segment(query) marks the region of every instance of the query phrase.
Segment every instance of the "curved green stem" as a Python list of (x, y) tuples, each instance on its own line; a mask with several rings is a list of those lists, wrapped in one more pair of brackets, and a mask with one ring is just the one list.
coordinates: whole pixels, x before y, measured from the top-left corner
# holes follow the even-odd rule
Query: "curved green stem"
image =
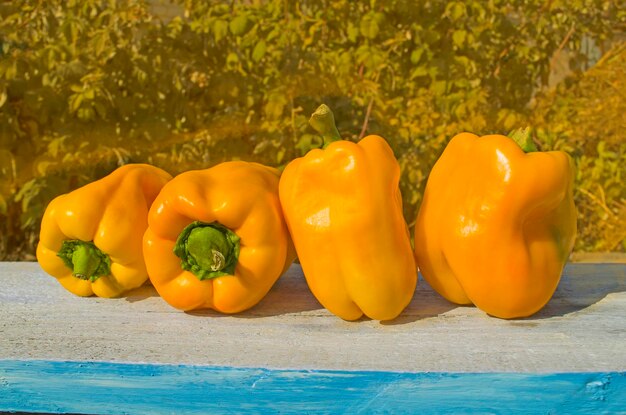
[(333, 113), (327, 105), (321, 104), (310, 117), (309, 123), (322, 137), (324, 141), (323, 148), (325, 148), (333, 142), (341, 140), (341, 137), (336, 127)]
[(63, 242), (60, 250), (57, 254), (72, 271), (72, 275), (80, 279), (87, 280), (92, 282), (96, 281), (99, 277), (109, 275), (111, 262), (109, 256), (96, 247), (93, 242), (87, 242), (79, 240), (67, 240)]
[(209, 279), (227, 275), (233, 275), (238, 260), (240, 247), (239, 237), (229, 229), (216, 222), (206, 223), (195, 221), (183, 229), (178, 237), (173, 251), (181, 260), (181, 267), (191, 272), (201, 280)]
[(509, 133), (508, 137), (514, 140), (521, 148), (525, 153), (534, 152), (539, 151), (532, 139), (531, 133), (531, 129), (529, 127), (517, 129)]

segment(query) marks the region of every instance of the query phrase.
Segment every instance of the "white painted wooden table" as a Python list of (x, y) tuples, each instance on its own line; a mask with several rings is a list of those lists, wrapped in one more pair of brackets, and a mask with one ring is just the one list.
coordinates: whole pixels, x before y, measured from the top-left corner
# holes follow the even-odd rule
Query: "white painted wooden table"
[[(228, 316), (209, 311), (183, 313), (168, 306), (151, 286), (144, 286), (119, 299), (79, 298), (67, 292), (35, 263), (0, 263), (0, 360), (5, 362), (5, 369), (0, 364), (0, 389), (18, 394), (10, 386), (13, 378), (33, 362), (125, 362), (155, 365), (188, 365), (212, 368), (253, 368), (283, 373), (307, 373), (312, 370), (331, 373), (400, 372), (419, 374), (507, 373), (536, 375), (562, 373), (612, 373), (611, 402), (626, 405), (626, 282), (626, 263), (568, 263), (555, 297), (541, 312), (530, 318), (508, 321), (489, 317), (474, 307), (460, 307), (443, 300), (421, 279), (412, 302), (398, 319), (385, 323), (368, 320), (347, 323), (323, 309), (308, 290), (300, 267), (294, 264), (257, 307), (238, 315)], [(4, 407), (0, 395), (0, 410), (28, 410), (29, 406)], [(67, 411), (93, 413), (88, 410), (69, 406)], [(595, 379), (604, 391), (611, 384)]]

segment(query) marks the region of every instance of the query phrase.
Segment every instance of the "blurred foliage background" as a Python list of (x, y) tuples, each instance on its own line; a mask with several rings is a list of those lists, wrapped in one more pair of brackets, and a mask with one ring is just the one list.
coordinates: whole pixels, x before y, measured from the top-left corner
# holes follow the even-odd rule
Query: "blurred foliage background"
[(150, 2), (138, 0), (13, 0), (0, 3), (0, 260), (34, 259), (40, 219), (49, 200), (108, 173), (119, 165), (131, 162), (149, 162), (176, 174), (189, 169), (204, 168), (229, 159), (253, 160), (279, 167), (321, 143), (307, 124), (309, 114), (323, 101), (333, 108), (341, 134), (354, 141), (369, 133), (381, 134), (390, 142), (403, 170), (401, 185), (407, 222), (413, 224), (428, 173), (450, 138), (463, 130), (478, 134), (503, 133), (529, 125), (540, 148), (567, 150), (578, 165), (575, 196), (580, 215), (576, 251), (626, 251), (626, 46), (626, 11), (617, 0), (408, 1), (284, 0)]

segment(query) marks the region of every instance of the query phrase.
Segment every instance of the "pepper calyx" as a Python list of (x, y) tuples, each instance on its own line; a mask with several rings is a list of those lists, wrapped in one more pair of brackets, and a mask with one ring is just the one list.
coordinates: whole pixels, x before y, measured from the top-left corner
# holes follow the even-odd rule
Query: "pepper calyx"
[(193, 273), (200, 281), (234, 274), (236, 265), (238, 261), (240, 248), (240, 238), (234, 232), (217, 222), (207, 223), (199, 221), (194, 221), (183, 229), (177, 239), (173, 253), (181, 259), (181, 268)]
[(326, 104), (321, 104), (310, 117), (309, 124), (323, 137), (323, 144), (322, 148), (326, 148), (333, 142), (342, 140), (341, 136), (336, 127), (333, 112)]
[(98, 248), (92, 241), (87, 242), (80, 240), (64, 240), (57, 255), (65, 264), (68, 268), (72, 269), (72, 275), (77, 278), (94, 282), (100, 277), (110, 275), (111, 262), (109, 256)]

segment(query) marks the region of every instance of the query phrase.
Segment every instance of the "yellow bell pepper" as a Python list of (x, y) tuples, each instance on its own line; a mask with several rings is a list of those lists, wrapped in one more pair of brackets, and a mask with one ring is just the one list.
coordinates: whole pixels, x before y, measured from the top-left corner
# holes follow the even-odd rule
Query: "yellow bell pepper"
[(416, 286), (417, 274), (408, 229), (403, 217), (401, 194), (399, 188), (400, 169), (392, 150), (382, 137), (370, 134), (358, 143), (342, 141), (334, 124), (333, 114), (327, 106), (321, 105), (313, 115), (310, 124), (324, 137), (325, 149), (315, 149), (288, 164), (282, 175), (280, 183), (280, 197), (287, 221), (306, 280), (312, 292), (322, 305), (336, 315), (346, 320), (354, 320), (364, 316), (378, 320), (389, 320), (398, 316), (411, 300)]
[(418, 265), (423, 276), (436, 291), (451, 302), (462, 304), (473, 304), (490, 315), (502, 318), (524, 317), (534, 314), (550, 300), (558, 284), (565, 263), (573, 247), (576, 231), (576, 211), (573, 200), (573, 162), (566, 153), (558, 151), (537, 152), (526, 131), (510, 137), (498, 135), (479, 137), (469, 133), (462, 133), (452, 139), (430, 173), (415, 227), (415, 252)]
[(69, 291), (80, 296), (115, 297), (128, 290), (142, 285), (148, 278), (142, 251), (142, 237), (147, 225), (147, 216), (151, 203), (171, 176), (161, 169), (146, 164), (128, 164), (117, 169), (107, 176), (64, 195), (59, 196), (49, 203), (42, 219), (39, 243), (37, 247), (37, 258), (43, 270), (54, 277)]
[(149, 214), (149, 226), (144, 237), (144, 254), (151, 281), (163, 299), (174, 307), (183, 310), (210, 308), (225, 313), (236, 313), (252, 307), (262, 299), (294, 259), (295, 254), (283, 216), (278, 196), (279, 171), (256, 163), (234, 161), (220, 164), (209, 169), (185, 172), (172, 179), (163, 189), (153, 204)]

